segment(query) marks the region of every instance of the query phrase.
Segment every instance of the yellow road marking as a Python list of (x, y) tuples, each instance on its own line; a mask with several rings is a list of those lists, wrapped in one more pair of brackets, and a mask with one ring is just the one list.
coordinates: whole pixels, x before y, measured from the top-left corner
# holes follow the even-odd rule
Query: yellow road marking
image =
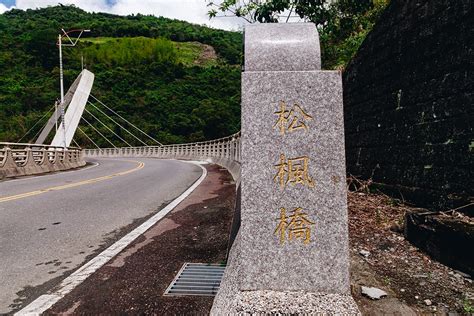
[(128, 174), (139, 170), (143, 168), (145, 164), (142, 162), (136, 161), (132, 161), (138, 163), (138, 166), (132, 169), (110, 175), (104, 176), (97, 178), (82, 181), (74, 183), (42, 189), (25, 193), (10, 196), (0, 197), (0, 203), (15, 200), (37, 195), (53, 191), (57, 191), (61, 190), (75, 187), (87, 184), (90, 184), (106, 180), (111, 178)]

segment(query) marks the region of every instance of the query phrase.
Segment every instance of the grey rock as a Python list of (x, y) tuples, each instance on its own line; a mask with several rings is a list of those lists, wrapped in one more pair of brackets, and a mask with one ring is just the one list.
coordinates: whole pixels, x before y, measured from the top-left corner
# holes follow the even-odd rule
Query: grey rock
[(462, 276), (464, 278), (471, 278), (471, 275), (468, 274), (458, 270), (454, 270), (454, 272), (460, 276)]
[(428, 274), (416, 274), (412, 276), (415, 278), (428, 278)]
[(425, 299), (424, 301), (425, 305), (430, 306), (432, 305), (432, 301), (428, 299)]
[(366, 258), (370, 256), (370, 252), (366, 250), (360, 250), (359, 253), (361, 256), (366, 257)]
[(386, 292), (380, 289), (373, 287), (369, 287), (361, 286), (362, 294), (374, 300), (377, 300), (388, 295)]

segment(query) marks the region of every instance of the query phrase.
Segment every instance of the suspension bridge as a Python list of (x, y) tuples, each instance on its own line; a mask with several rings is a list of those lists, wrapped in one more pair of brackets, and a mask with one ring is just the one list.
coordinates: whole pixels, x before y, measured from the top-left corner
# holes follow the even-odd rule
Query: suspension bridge
[[(56, 102), (16, 143), (0, 142), (0, 179), (7, 180), (0, 183), (0, 220), (2, 264), (0, 270), (2, 289), (0, 296), (0, 313), (9, 313), (27, 305), (33, 297), (38, 297), (45, 285), (53, 279), (61, 276), (63, 271), (74, 269), (97, 251), (110, 240), (116, 239), (118, 229), (130, 230), (133, 222), (147, 217), (157, 211), (157, 207), (182, 196), (190, 186), (203, 176), (203, 169), (196, 164), (184, 161), (205, 161), (226, 167), (237, 182), (240, 177), (240, 133), (219, 139), (193, 143), (164, 145), (92, 93), (94, 74), (84, 68), (64, 96), (63, 106)], [(80, 135), (86, 138), (92, 148), (81, 149), (76, 138)], [(107, 144), (108, 148), (100, 148), (98, 139)], [(79, 169), (73, 172), (64, 172), (72, 169)], [(86, 126), (91, 133), (86, 133)]]

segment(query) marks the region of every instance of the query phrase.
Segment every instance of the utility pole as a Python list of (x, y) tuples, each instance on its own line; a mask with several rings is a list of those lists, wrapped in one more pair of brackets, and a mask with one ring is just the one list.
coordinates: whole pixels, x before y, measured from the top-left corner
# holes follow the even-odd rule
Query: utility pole
[(58, 39), (59, 54), (60, 70), (60, 98), (61, 96), (60, 103), (60, 113), (62, 125), (63, 135), (63, 145), (65, 151), (66, 149), (66, 130), (64, 116), (65, 111), (64, 108), (64, 91), (63, 72), (62, 51), (62, 38), (61, 34), (59, 34)]
[[(62, 46), (69, 46), (74, 47), (77, 43), (83, 32), (90, 32), (90, 30), (88, 29), (72, 30), (67, 32), (63, 29), (61, 29), (63, 33), (58, 35), (58, 43), (57, 43), (59, 50), (60, 75), (60, 93), (61, 97), (60, 102), (60, 112), (62, 125), (63, 135), (63, 146), (65, 151), (67, 147), (66, 144), (66, 125), (65, 119), (64, 96), (64, 92), (63, 71), (62, 50)], [(69, 33), (73, 32), (80, 32), (78, 36), (74, 41), (69, 37)], [(62, 38), (66, 36), (70, 43), (62, 44)]]

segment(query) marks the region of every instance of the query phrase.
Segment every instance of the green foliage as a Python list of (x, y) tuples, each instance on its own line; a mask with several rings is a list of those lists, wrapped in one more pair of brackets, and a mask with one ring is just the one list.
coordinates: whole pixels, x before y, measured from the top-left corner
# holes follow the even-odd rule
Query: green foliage
[[(66, 90), (81, 70), (81, 56), (84, 56), (84, 65), (96, 75), (92, 94), (123, 116), (163, 143), (173, 143), (204, 140), (228, 135), (240, 130), (240, 76), (241, 34), (213, 29), (180, 21), (141, 15), (123, 17), (101, 13), (87, 13), (73, 6), (57, 6), (34, 10), (12, 10), (0, 15), (0, 140), (17, 142), (50, 108), (59, 97), (59, 79), (57, 37), (61, 29), (91, 28), (92, 32), (83, 34), (77, 47), (63, 47), (65, 84)], [(87, 107), (91, 112), (132, 145), (141, 145), (135, 139), (109, 121), (99, 112), (92, 107)], [(84, 117), (117, 145), (124, 145), (104, 127), (85, 112)], [(90, 127), (81, 122), (81, 127), (101, 148), (111, 146)], [(81, 146), (92, 147), (91, 142), (78, 131), (75, 138)], [(44, 123), (44, 119), (21, 141), (31, 141)], [(212, 46), (218, 56), (203, 58), (203, 53), (210, 48), (206, 45)]]
[(182, 43), (178, 42), (174, 42), (175, 46), (178, 51), (179, 58), (177, 60), (187, 66), (192, 66), (198, 64), (204, 66), (209, 66), (218, 65), (221, 61), (217, 56), (213, 56), (213, 54), (206, 56), (206, 51), (208, 52), (210, 49), (214, 54), (214, 49), (198, 42), (184, 42)]
[(330, 7), (330, 18), (320, 32), (323, 65), (329, 69), (344, 69), (355, 54), (364, 40), (366, 36), (372, 29), (374, 25), (388, 4), (390, 0), (371, 0), (367, 1), (351, 0), (339, 0)]
[(305, 20), (315, 23), (319, 29), (322, 52), (322, 60), (324, 69), (343, 69), (352, 58), (390, 0), (339, 0), (335, 1), (323, 0), (275, 0), (263, 1), (252, 0), (245, 2), (233, 0), (225, 0), (217, 4), (211, 1), (208, 15), (215, 18), (219, 12), (230, 13), (243, 18), (249, 22), (273, 23), (287, 21), (283, 15), (295, 14)]
[(113, 40), (107, 40), (97, 41), (93, 44), (89, 44), (81, 51), (85, 59), (90, 63), (104, 64), (108, 66), (125, 66), (123, 65), (133, 66), (138, 64), (155, 62), (160, 63), (166, 62), (177, 63), (177, 50), (171, 41), (166, 39), (159, 39), (140, 37), (135, 38), (117, 38)]
[[(153, 38), (139, 37), (117, 38), (111, 37), (98, 37), (94, 38), (85, 38), (80, 40), (78, 45), (82, 50), (75, 50), (74, 58), (79, 59), (81, 54), (89, 64), (98, 63), (104, 63), (108, 65), (131, 65), (144, 62), (161, 62), (168, 61), (174, 63), (181, 63), (187, 66), (191, 66), (199, 64), (200, 59), (206, 45), (198, 42), (174, 42), (163, 38), (155, 39)], [(202, 61), (208, 66), (218, 64), (218, 59), (216, 55), (216, 58), (210, 58)]]
[(467, 299), (464, 299), (462, 303), (463, 305), (463, 309), (465, 313), (474, 313), (474, 307), (470, 301), (466, 298)]

